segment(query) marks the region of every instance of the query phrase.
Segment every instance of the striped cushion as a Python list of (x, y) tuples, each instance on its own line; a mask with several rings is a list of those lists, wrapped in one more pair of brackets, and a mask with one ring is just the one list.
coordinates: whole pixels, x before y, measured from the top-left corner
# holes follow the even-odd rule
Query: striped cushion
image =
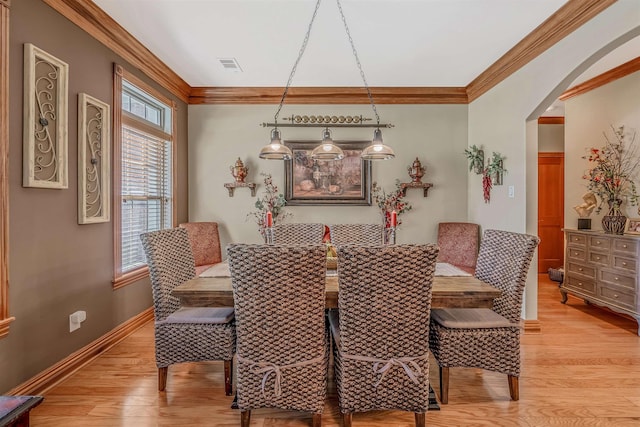
[(156, 322), (156, 324), (170, 323), (174, 324), (178, 323), (199, 324), (222, 324), (227, 323), (234, 318), (234, 309), (230, 307), (223, 308), (205, 307), (184, 307), (179, 309), (170, 315), (163, 321)]
[(431, 314), (432, 319), (442, 326), (447, 328), (456, 329), (479, 329), (520, 326), (519, 325), (510, 323), (508, 319), (487, 308), (440, 308), (438, 309), (432, 309)]

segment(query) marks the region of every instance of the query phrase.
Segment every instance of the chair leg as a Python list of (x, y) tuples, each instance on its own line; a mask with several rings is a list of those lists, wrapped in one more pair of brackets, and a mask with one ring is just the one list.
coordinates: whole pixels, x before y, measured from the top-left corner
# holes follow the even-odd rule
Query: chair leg
[(249, 427), (250, 425), (251, 411), (249, 410), (244, 410), (246, 411), (241, 411), (241, 427)]
[(415, 413), (415, 426), (418, 427), (424, 427), (426, 426), (425, 421), (426, 423), (426, 414), (424, 413)]
[(352, 413), (343, 413), (343, 427), (352, 427)]
[(164, 367), (162, 368), (158, 368), (158, 390), (160, 391), (164, 391), (166, 387), (167, 377), (168, 371), (168, 367)]
[(314, 413), (313, 415), (313, 419), (312, 426), (315, 427), (321, 427), (322, 425), (322, 414), (318, 413)]
[(517, 401), (519, 400), (519, 378), (515, 376), (509, 375), (508, 374), (508, 379), (510, 395), (512, 400)]
[(224, 362), (224, 366), (225, 388), (225, 394), (228, 396), (232, 395), (232, 376), (233, 360), (225, 360)]
[(448, 404), (449, 375), (449, 367), (439, 367), (440, 385), (440, 399), (442, 404)]

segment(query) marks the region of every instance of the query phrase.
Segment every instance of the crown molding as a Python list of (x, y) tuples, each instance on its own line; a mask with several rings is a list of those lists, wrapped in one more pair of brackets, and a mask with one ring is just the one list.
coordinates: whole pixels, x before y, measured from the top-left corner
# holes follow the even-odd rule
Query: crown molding
[[(466, 91), (464, 87), (371, 87), (370, 90), (376, 104), (468, 104)], [(193, 87), (189, 99), (189, 104), (277, 104), (281, 101), (284, 87)], [(369, 100), (364, 87), (290, 87), (287, 93), (286, 104), (370, 104)]]
[(621, 78), (638, 71), (640, 71), (640, 56), (634, 59), (580, 84), (568, 89), (558, 98), (563, 101), (582, 94)]
[(188, 102), (189, 95), (191, 88), (185, 81), (94, 3), (90, 0), (42, 0), (48, 5), (93, 37), (134, 66), (138, 68), (155, 81), (184, 102)]
[(470, 102), (476, 99), (511, 75), (552, 46), (618, 0), (570, 0), (493, 64), (483, 72), (466, 87), (468, 96)]
[(538, 118), (538, 124), (554, 125), (559, 124), (564, 124), (566, 119), (562, 116), (542, 116)]

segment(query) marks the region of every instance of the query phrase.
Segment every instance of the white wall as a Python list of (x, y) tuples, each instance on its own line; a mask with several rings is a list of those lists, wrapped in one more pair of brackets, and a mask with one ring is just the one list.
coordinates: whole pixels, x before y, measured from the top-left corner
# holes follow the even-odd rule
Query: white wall
[(540, 124), (538, 127), (538, 152), (564, 152), (564, 124)]
[[(397, 238), (398, 243), (436, 242), (438, 221), (465, 221), (467, 209), (467, 163), (463, 152), (467, 145), (467, 105), (378, 105), (381, 122), (393, 123), (396, 127), (383, 130), (384, 141), (396, 151), (396, 159), (373, 162), (372, 178), (388, 191), (393, 189), (396, 177), (404, 182), (411, 181), (406, 170), (417, 156), (427, 170), (422, 182), (434, 183), (425, 199), (422, 190), (408, 190), (407, 195), (413, 209), (403, 215)], [(222, 248), (229, 242), (260, 242), (257, 226), (247, 216), (255, 202), (247, 188), (236, 189), (234, 197), (230, 198), (222, 183), (233, 181), (229, 168), (239, 156), (250, 169), (247, 181), (259, 182), (258, 197), (262, 194), (262, 172), (271, 173), (280, 191), (284, 193), (284, 162), (258, 159), (259, 149), (268, 142), (270, 129), (259, 126), (262, 122), (272, 122), (276, 106), (236, 105), (190, 105), (189, 110), (189, 209), (191, 221), (216, 221), (220, 223)], [(286, 209), (294, 214), (286, 221), (331, 223), (346, 222), (378, 222), (382, 220), (376, 206), (291, 206)], [(355, 105), (302, 105), (290, 106), (285, 104), (280, 117), (286, 117), (292, 114), (354, 115), (373, 116), (369, 106)], [(281, 128), (283, 140), (319, 140), (322, 128)], [(373, 137), (373, 129), (346, 129), (333, 129), (334, 140), (365, 140)]]
[[(576, 228), (578, 215), (572, 207), (582, 202), (582, 196), (587, 190), (587, 181), (581, 178), (589, 167), (589, 163), (582, 158), (589, 147), (600, 148), (605, 145), (603, 132), (607, 132), (608, 137), (612, 139), (611, 125), (617, 127), (624, 125), (628, 128), (635, 128), (638, 133), (635, 142), (636, 146), (640, 146), (640, 71), (586, 93), (569, 99), (565, 103), (565, 113), (566, 119), (565, 134), (567, 149), (565, 159), (565, 225)], [(591, 216), (592, 220), (592, 229), (601, 229), (601, 217), (607, 213), (607, 205), (598, 215), (594, 212)], [(623, 203), (623, 211), (630, 217), (639, 217), (637, 207), (632, 206), (628, 203)], [(636, 184), (640, 185), (640, 175), (636, 179)]]
[[(497, 151), (506, 156), (505, 166), (509, 172), (505, 176), (503, 188), (493, 194), (491, 204), (483, 204), (481, 192), (472, 190), (477, 186), (475, 175), (469, 175), (469, 221), (480, 223), (485, 228), (494, 228), (537, 234), (537, 164), (538, 140), (537, 123), (534, 129), (526, 124), (532, 122), (586, 68), (613, 48), (639, 33), (640, 27), (640, 2), (636, 0), (620, 0), (565, 38), (469, 105), (469, 144), (484, 145), (485, 151)], [(537, 304), (532, 303), (537, 293), (537, 283), (536, 278), (537, 258), (531, 266), (525, 294), (525, 307), (523, 315), (525, 319), (537, 319)], [(509, 184), (515, 186), (515, 199), (510, 199), (505, 195)]]

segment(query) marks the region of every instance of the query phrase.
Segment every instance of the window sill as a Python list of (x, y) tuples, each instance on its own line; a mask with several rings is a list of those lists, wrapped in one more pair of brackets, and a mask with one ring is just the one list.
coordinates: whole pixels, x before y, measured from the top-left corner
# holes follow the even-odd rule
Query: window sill
[(146, 266), (126, 273), (118, 277), (113, 280), (113, 289), (115, 290), (126, 286), (143, 279), (147, 278), (149, 275), (148, 267)]
[(9, 327), (11, 322), (15, 320), (15, 317), (11, 317), (4, 319), (0, 320), (0, 338), (7, 336), (9, 332)]

